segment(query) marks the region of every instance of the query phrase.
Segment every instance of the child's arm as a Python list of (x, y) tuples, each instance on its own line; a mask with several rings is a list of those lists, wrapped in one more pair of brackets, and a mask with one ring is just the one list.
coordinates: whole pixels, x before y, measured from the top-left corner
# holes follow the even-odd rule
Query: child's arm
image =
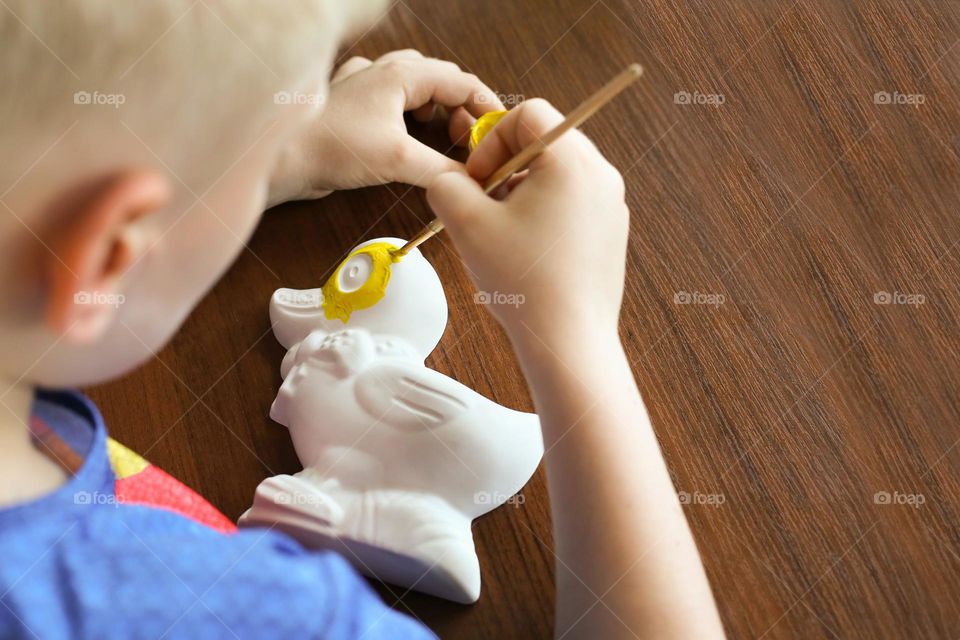
[[(429, 202), (445, 225), (481, 290), (511, 295), (522, 304), (490, 307), (512, 339), (542, 422), (557, 555), (557, 635), (580, 637), (722, 638), (722, 627), (702, 565), (617, 334), (629, 217), (620, 175), (581, 133), (572, 130), (533, 163), (528, 174), (502, 202), (485, 197), (476, 181), (459, 174), (443, 174), (428, 189)], [(484, 140), (466, 164), (471, 176), (480, 180), (563, 118), (547, 102), (528, 101), (509, 114)]]
[(404, 119), (405, 111), (421, 122), (433, 120), (437, 105), (449, 110), (449, 133), (453, 143), (464, 145), (466, 134), (477, 116), (503, 107), (497, 95), (473, 75), (462, 70), (454, 63), (424, 56), (413, 49), (389, 52), (374, 61), (358, 57), (352, 58), (339, 67), (333, 76), (324, 103), (295, 142), (281, 156), (271, 181), (269, 206), (288, 200), (322, 197), (333, 190), (349, 189), (394, 182), (426, 186), (441, 172), (464, 171), (462, 164), (418, 141), (408, 133)]

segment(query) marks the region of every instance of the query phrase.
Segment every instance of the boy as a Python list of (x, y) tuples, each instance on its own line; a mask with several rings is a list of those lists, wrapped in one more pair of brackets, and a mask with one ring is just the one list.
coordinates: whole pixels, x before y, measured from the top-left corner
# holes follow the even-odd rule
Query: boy
[(476, 183), (561, 118), (545, 101), (531, 100), (510, 113), (463, 166), (411, 139), (403, 126), (404, 110), (429, 119), (436, 104), (450, 108), (450, 137), (459, 141), (475, 117), (502, 105), (487, 87), (452, 64), (403, 50), (375, 60), (350, 59), (326, 82), (338, 41), (371, 25), (383, 2), (246, 3), (167, 1), (151, 3), (77, 3), (50, 8), (28, 0), (6, 1), (0, 11), (2, 151), (0, 213), (0, 379), (0, 637), (430, 637), (423, 625), (386, 607), (342, 559), (331, 553), (311, 553), (277, 532), (252, 530), (224, 535), (214, 528), (231, 529), (201, 500), (161, 478), (158, 482), (185, 499), (163, 510), (120, 499), (121, 476), (145, 463), (109, 440), (95, 407), (76, 393), (41, 390), (91, 384), (126, 372), (160, 348), (239, 252), (267, 204), (390, 181), (428, 186), (428, 198), (482, 289), (524, 294), (525, 306), (492, 308), (513, 342), (542, 420), (558, 554), (557, 633), (575, 637), (702, 637), (723, 635), (710, 590), (617, 336), (628, 218), (620, 176), (578, 131), (567, 135), (536, 161), (502, 202), (485, 197)]

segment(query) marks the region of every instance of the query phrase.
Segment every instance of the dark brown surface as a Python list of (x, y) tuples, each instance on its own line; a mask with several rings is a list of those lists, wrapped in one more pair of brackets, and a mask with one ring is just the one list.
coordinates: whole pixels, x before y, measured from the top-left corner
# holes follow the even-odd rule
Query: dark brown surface
[[(348, 52), (370, 56), (406, 46), (461, 63), (502, 93), (544, 96), (566, 111), (630, 60), (647, 68), (641, 84), (586, 124), (585, 130), (625, 174), (633, 218), (622, 334), (679, 492), (723, 495), (722, 506), (689, 504), (687, 511), (729, 634), (738, 638), (949, 638), (960, 622), (960, 519), (957, 512), (960, 406), (958, 277), (960, 273), (960, 89), (960, 11), (954, 2), (706, 1), (409, 2), (396, 3), (389, 17)], [(318, 287), (346, 249), (370, 236), (410, 236), (429, 215), (421, 192), (393, 184), (270, 211), (241, 258), (156, 361), (118, 382), (92, 390), (116, 436), (200, 491), (233, 518), (247, 507), (257, 483), (267, 475), (299, 469), (285, 429), (267, 419), (282, 353), (268, 329), (267, 300), (276, 286)], [(547, 637), (552, 630), (552, 552), (545, 485), (539, 472), (518, 508), (501, 508), (474, 526), (485, 580), (480, 603), (468, 608), (409, 593), (401, 603), (445, 637)], [(424, 246), (446, 287), (452, 313), (446, 335), (428, 364), (508, 406), (530, 409), (529, 397), (503, 333), (472, 297), (474, 289), (446, 237)], [(877, 91), (924, 94), (922, 106), (874, 104)], [(674, 104), (679, 91), (724, 95), (722, 106)], [(880, 491), (923, 496), (923, 506), (875, 504)], [(675, 304), (676, 293), (722, 294), (722, 305)], [(923, 295), (924, 304), (876, 304), (877, 292)], [(392, 604), (403, 592), (393, 587), (382, 592)]]

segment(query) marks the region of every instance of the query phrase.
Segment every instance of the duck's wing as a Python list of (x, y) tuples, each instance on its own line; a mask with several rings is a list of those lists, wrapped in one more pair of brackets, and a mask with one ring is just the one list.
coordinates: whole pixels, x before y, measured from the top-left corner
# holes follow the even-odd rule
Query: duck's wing
[[(544, 450), (539, 418), (534, 414), (520, 412), (499, 405), (470, 388), (417, 362), (385, 359), (363, 370), (356, 379), (355, 396), (370, 420), (381, 426), (389, 426), (412, 435), (429, 431), (445, 444), (448, 455), (439, 450), (440, 458), (430, 460), (437, 477), (469, 470), (465, 482), (481, 489), (478, 493), (451, 488), (447, 499), (461, 512), (474, 518), (500, 505), (521, 489), (537, 468)], [(411, 443), (417, 442), (417, 438), (404, 438)]]
[(481, 396), (471, 389), (442, 374), (417, 363), (396, 360), (383, 362), (366, 368), (356, 379), (356, 396), (361, 407), (374, 419), (399, 429), (415, 431), (442, 427), (471, 409)]

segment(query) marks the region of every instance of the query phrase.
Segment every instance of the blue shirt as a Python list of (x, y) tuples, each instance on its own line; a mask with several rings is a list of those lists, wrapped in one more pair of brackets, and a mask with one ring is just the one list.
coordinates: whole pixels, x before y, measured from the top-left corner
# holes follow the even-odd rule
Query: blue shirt
[(53, 430), (59, 431), (58, 421), (85, 424), (87, 438), (70, 435), (85, 454), (77, 472), (64, 486), (37, 500), (0, 510), (0, 637), (5, 638), (256, 638), (433, 638), (433, 634), (420, 623), (387, 607), (345, 560), (333, 552), (310, 552), (282, 533), (260, 528), (226, 535), (167, 510), (119, 503), (113, 498), (115, 477), (106, 455), (106, 430), (98, 411), (85, 397), (73, 392), (37, 392), (33, 412), (42, 412)]

